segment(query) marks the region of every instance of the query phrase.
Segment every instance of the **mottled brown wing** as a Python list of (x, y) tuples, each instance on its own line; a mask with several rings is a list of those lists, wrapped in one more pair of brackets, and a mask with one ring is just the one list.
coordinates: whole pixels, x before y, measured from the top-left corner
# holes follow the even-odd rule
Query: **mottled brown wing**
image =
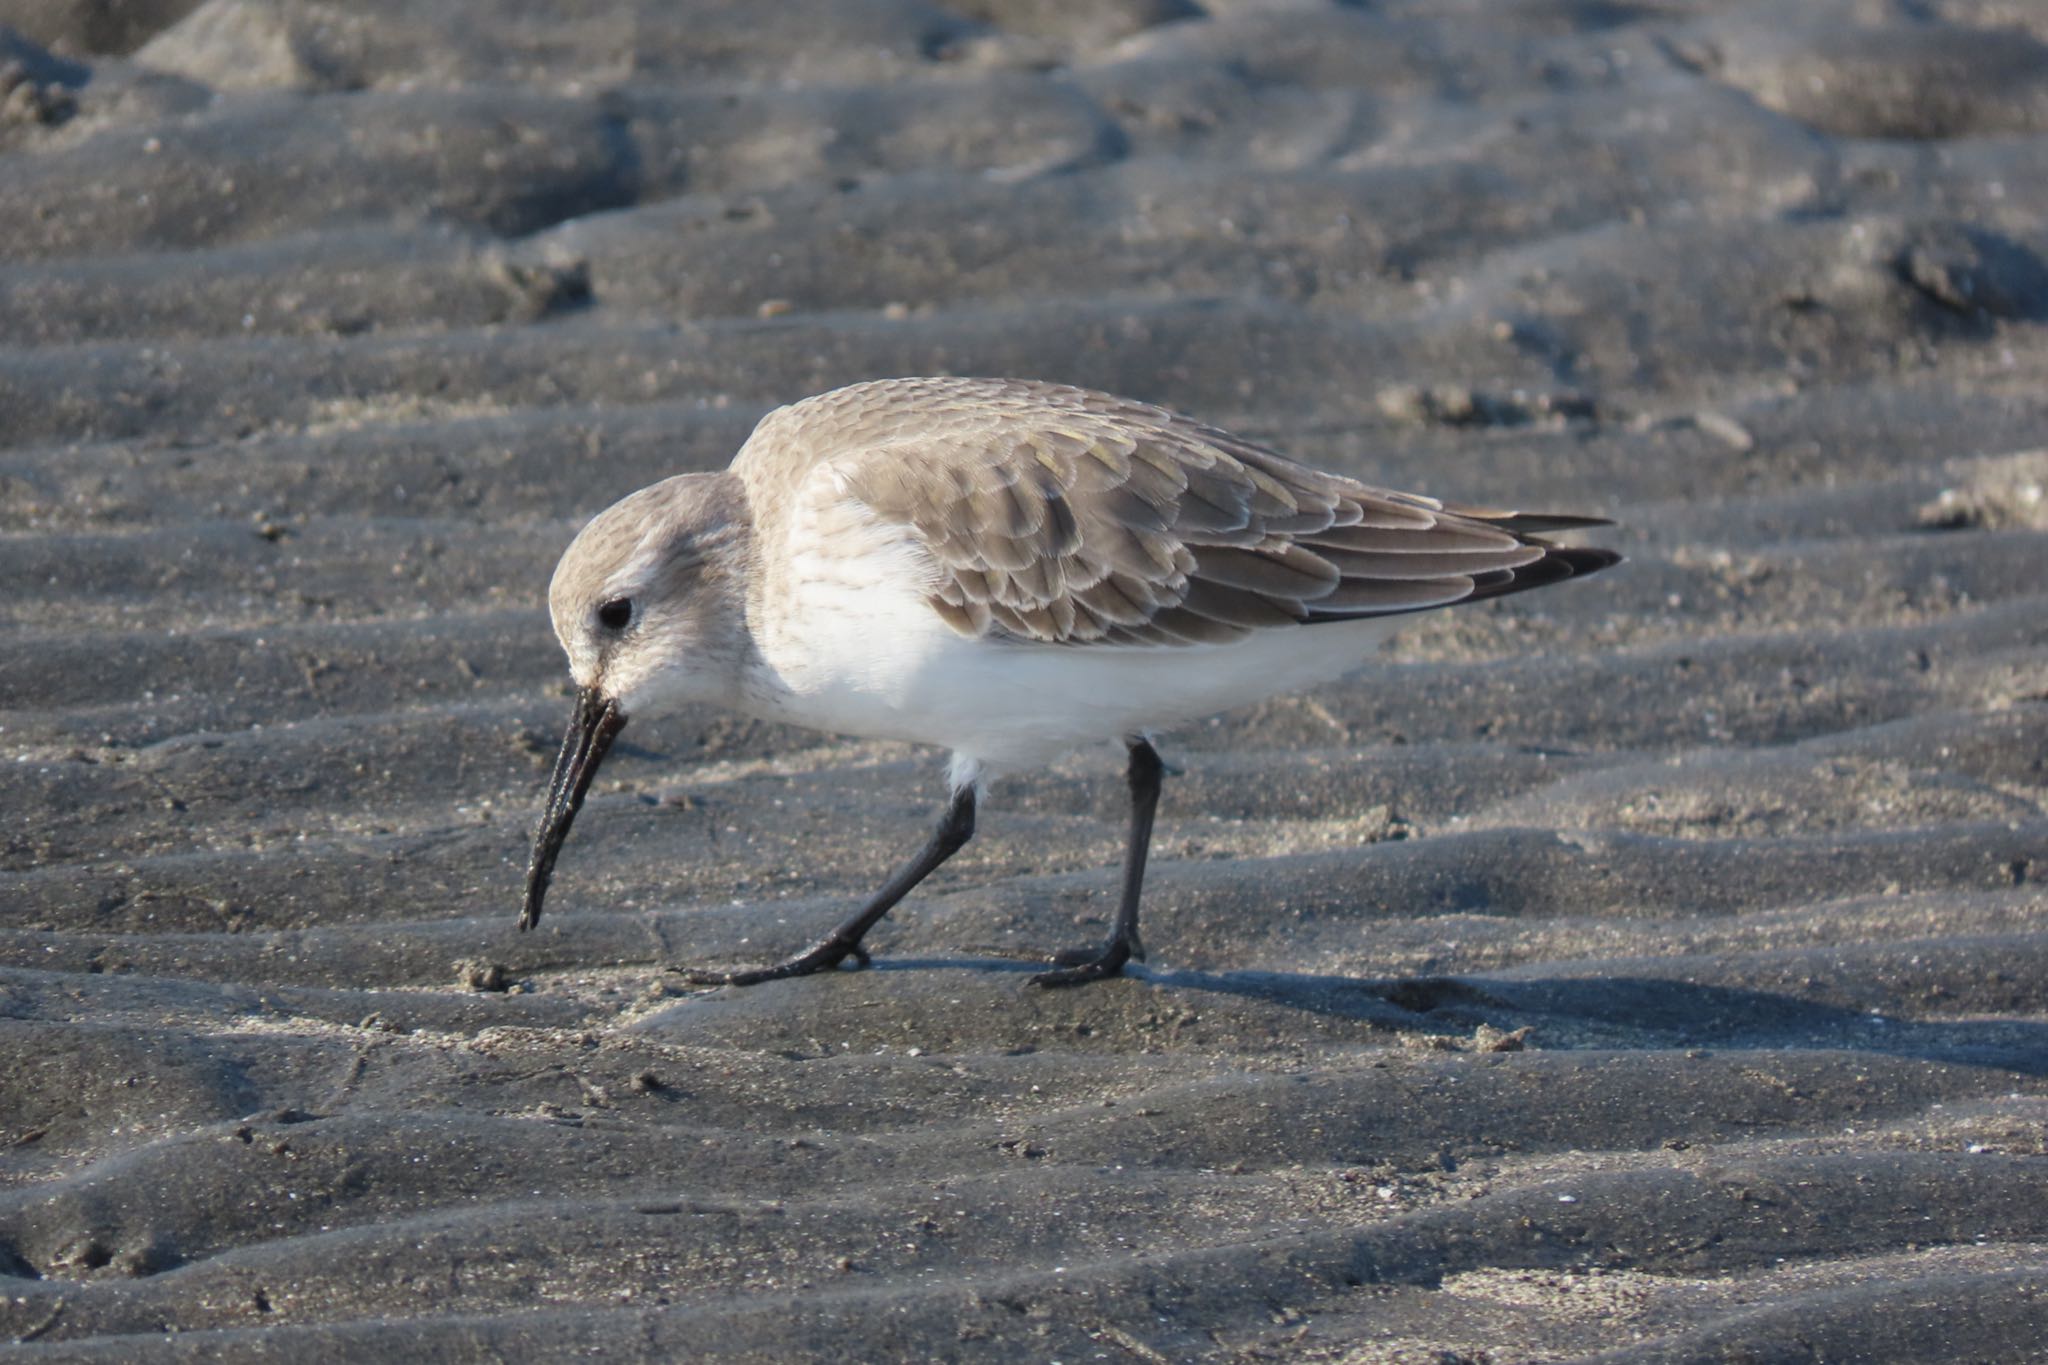
[(1222, 643), (1260, 629), (1409, 612), (1513, 592), (1604, 567), (1619, 558), (1609, 552), (1558, 547), (1532, 538), (1531, 532), (1604, 524), (1601, 519), (1448, 508), (1421, 496), (1379, 490), (1301, 465), (1251, 443), (1150, 406), (1076, 389), (1011, 381), (917, 381), (916, 400), (925, 420), (905, 424), (880, 442), (830, 460), (843, 488), (883, 520), (913, 529), (940, 569), (930, 603), (960, 633), (1066, 645)]

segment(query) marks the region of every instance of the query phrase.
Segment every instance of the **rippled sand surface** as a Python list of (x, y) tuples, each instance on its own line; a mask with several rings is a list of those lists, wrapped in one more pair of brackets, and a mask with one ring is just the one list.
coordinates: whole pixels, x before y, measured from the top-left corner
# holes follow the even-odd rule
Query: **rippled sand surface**
[[(0, 440), (0, 1344), (20, 1360), (606, 1359), (1437, 1362), (2042, 1359), (2048, 1306), (2048, 14), (2016, 2), (1008, 0), (542, 5), (509, 0), (0, 0)], [(586, 515), (661, 474), (722, 466), (762, 411), (838, 382), (933, 371), (1064, 379), (1167, 403), (1331, 467), (1461, 500), (1611, 513), (1630, 564), (1586, 583), (1418, 621), (1356, 678), (1171, 736), (1140, 977), (1066, 993), (1026, 985), (1038, 954), (1105, 929), (1122, 838), (1119, 756), (1095, 751), (997, 784), (978, 840), (878, 930), (876, 969), (734, 991), (685, 991), (666, 964), (760, 960), (807, 941), (918, 841), (943, 783), (938, 756), (692, 712), (629, 732), (575, 829), (541, 930), (514, 932), (523, 847), (568, 703), (541, 599), (553, 561)]]

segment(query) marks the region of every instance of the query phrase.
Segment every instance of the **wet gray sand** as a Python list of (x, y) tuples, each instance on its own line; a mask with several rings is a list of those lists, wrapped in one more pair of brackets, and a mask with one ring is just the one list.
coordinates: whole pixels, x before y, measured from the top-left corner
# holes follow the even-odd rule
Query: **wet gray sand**
[[(584, 14), (510, 3), (0, 2), (0, 499), (0, 1344), (26, 1360), (732, 1358), (1434, 1362), (2041, 1359), (2048, 1310), (2048, 17), (2017, 3), (1377, 3), (611, 4)], [(808, 941), (918, 840), (943, 785), (938, 756), (692, 712), (627, 733), (574, 832), (541, 930), (514, 932), (524, 845), (567, 703), (541, 594), (580, 520), (660, 474), (722, 466), (763, 410), (838, 382), (937, 370), (1066, 380), (1168, 403), (1341, 470), (1446, 496), (1608, 512), (1631, 563), (1587, 583), (1419, 621), (1357, 678), (1170, 736), (1141, 977), (1058, 994), (1026, 986), (1038, 950), (1100, 936), (1115, 903), (1123, 794), (1109, 751), (997, 783), (977, 840), (876, 931), (877, 970), (698, 993), (665, 964), (758, 961)]]

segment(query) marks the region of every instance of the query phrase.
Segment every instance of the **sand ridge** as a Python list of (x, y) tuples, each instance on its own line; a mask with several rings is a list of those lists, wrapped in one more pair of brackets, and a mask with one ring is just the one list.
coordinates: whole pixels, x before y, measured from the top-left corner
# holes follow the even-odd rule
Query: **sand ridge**
[[(633, 1358), (1431, 1362), (2040, 1359), (2048, 1331), (2048, 766), (2048, 21), (1998, 1), (1596, 1), (994, 0), (655, 4), (0, 0), (0, 852), (0, 1356), (32, 1360)], [(1376, 483), (1613, 514), (1629, 565), (1581, 585), (1414, 622), (1368, 672), (1169, 735), (1141, 977), (1051, 996), (1027, 988), (1036, 950), (1101, 935), (1115, 906), (1119, 756), (1089, 751), (996, 784), (977, 840), (875, 931), (876, 970), (698, 994), (664, 965), (766, 960), (825, 928), (919, 838), (942, 786), (936, 755), (694, 711), (628, 731), (588, 801), (538, 932), (513, 932), (526, 840), (568, 703), (542, 600), (552, 563), (584, 517), (661, 475), (723, 466), (761, 412), (839, 382), (925, 372), (1030, 375), (1153, 399)]]

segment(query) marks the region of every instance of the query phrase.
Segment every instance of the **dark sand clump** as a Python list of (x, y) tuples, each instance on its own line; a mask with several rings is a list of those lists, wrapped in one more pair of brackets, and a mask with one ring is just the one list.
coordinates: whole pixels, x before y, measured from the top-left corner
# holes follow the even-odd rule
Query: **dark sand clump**
[[(680, 1358), (1424, 1362), (2048, 1359), (2048, 16), (2013, 0), (1382, 0), (895, 0), (554, 5), (466, 0), (0, 0), (0, 1356), (40, 1361)], [(845, 380), (934, 370), (1069, 380), (1172, 404), (1336, 468), (1457, 499), (1611, 513), (1630, 564), (1590, 582), (1414, 622), (1377, 668), (1172, 736), (1140, 976), (1056, 995), (1025, 984), (1039, 953), (1100, 936), (1114, 903), (1123, 796), (1107, 750), (998, 782), (978, 839), (877, 932), (877, 969), (720, 992), (685, 991), (666, 964), (760, 960), (805, 942), (917, 841), (941, 788), (938, 756), (693, 712), (629, 730), (574, 833), (541, 930), (514, 932), (525, 841), (568, 704), (541, 595), (579, 520), (661, 474), (721, 466), (767, 408)]]

